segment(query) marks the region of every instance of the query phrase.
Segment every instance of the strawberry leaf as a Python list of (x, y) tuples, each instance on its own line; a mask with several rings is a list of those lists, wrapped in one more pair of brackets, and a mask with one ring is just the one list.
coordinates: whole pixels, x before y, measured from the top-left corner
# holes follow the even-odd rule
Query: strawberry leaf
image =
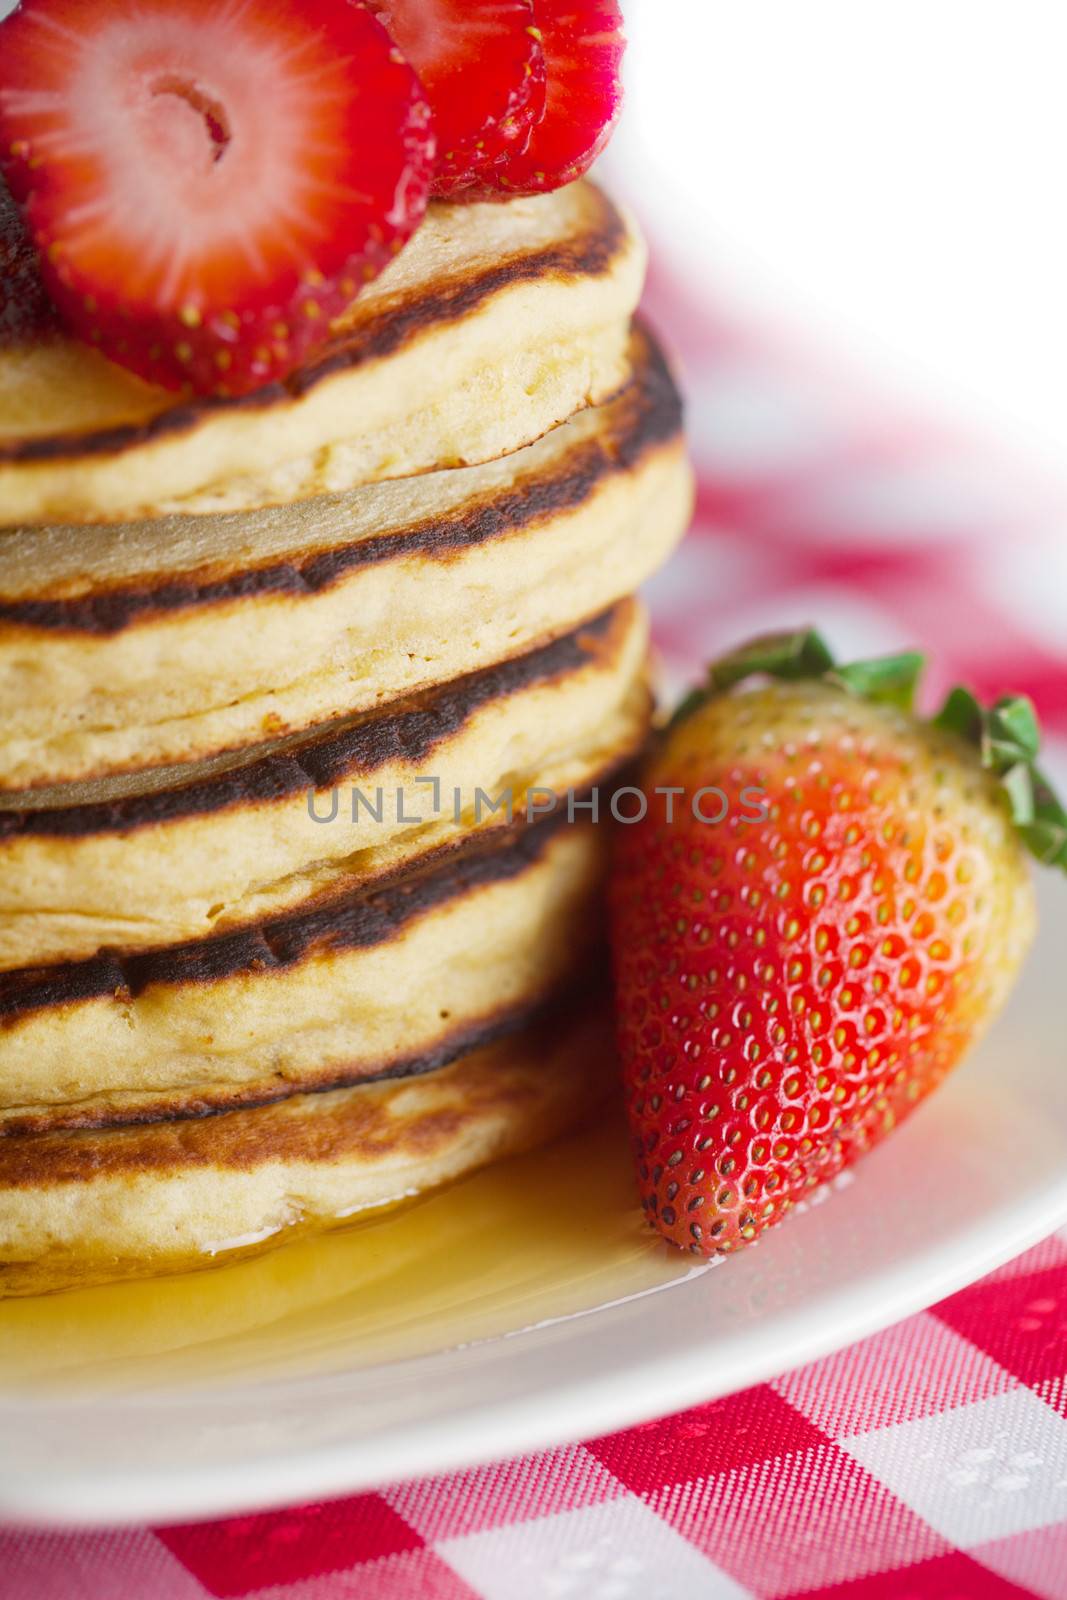
[(724, 692), (752, 676), (763, 675), (786, 681), (796, 681), (821, 677), (834, 668), (834, 658), (819, 633), (812, 629), (800, 629), (791, 632), (759, 636), (709, 666), (707, 682), (689, 692), (678, 705), (668, 725), (673, 728), (702, 706), (712, 695)]
[(1020, 830), (1031, 853), (1043, 864), (1057, 866), (1067, 870), (1067, 811), (1038, 767), (1031, 766), (1034, 796), (1034, 821)]
[(914, 651), (839, 666), (818, 630), (801, 629), (790, 632), (760, 636), (713, 664), (708, 671), (708, 689), (719, 693), (752, 676), (765, 675), (784, 681), (824, 678), (860, 697), (911, 709), (926, 658)]
[(926, 663), (924, 656), (917, 652), (905, 652), (900, 655), (858, 662), (835, 668), (827, 674), (828, 679), (863, 699), (894, 705), (903, 710), (910, 711), (914, 705), (917, 687)]
[(1036, 763), (1041, 749), (1041, 729), (1033, 703), (1027, 696), (1004, 696), (991, 707), (983, 707), (969, 690), (959, 687), (953, 689), (933, 724), (977, 747), (984, 767), (1000, 779), (1008, 799), (1014, 823), (1031, 854), (1042, 864), (1067, 868), (1067, 811)]
[[(978, 752), (983, 766), (1001, 781), (1014, 824), (1029, 851), (1041, 863), (1067, 869), (1067, 810), (1036, 763), (1041, 749), (1041, 727), (1031, 699), (1021, 695), (1005, 695), (986, 708), (968, 688), (953, 687), (931, 725), (967, 743)], [(731, 689), (751, 676), (767, 676), (785, 681), (822, 680), (854, 696), (912, 713), (925, 659), (918, 651), (839, 665), (820, 634), (812, 628), (760, 636), (728, 654), (709, 668), (706, 685), (691, 692), (679, 706), (670, 726), (693, 713), (710, 698)]]
[(984, 713), (980, 703), (971, 691), (960, 685), (951, 690), (940, 712), (933, 719), (933, 725), (957, 736), (968, 742), (977, 744), (981, 742)]
[(997, 701), (990, 711), (988, 718), (988, 740), (991, 751), (1000, 759), (1034, 761), (1039, 754), (1041, 743), (1040, 727), (1032, 702), (1026, 696), (1008, 696)]
[(1002, 783), (1009, 800), (1014, 823), (1020, 829), (1034, 825), (1036, 818), (1034, 787), (1032, 769), (1026, 764), (1021, 762), (1009, 768), (1003, 775)]
[(757, 674), (765, 674), (786, 681), (795, 681), (821, 676), (834, 668), (834, 658), (819, 633), (811, 628), (792, 632), (760, 636), (713, 664), (709, 670), (709, 687), (717, 693)]

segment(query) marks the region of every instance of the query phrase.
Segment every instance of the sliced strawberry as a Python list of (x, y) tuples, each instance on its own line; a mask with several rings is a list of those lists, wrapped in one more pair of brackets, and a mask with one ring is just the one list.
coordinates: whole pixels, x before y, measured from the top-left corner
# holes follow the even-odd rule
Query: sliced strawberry
[(529, 194), (555, 189), (581, 176), (605, 147), (621, 109), (622, 92), (620, 74), (625, 42), (622, 32), (623, 19), (617, 0), (534, 0), (535, 18), (545, 53), (548, 78), (544, 117), (534, 129), (527, 146), (509, 157), (497, 180), (505, 194)]
[(136, 0), (25, 0), (0, 26), (0, 161), (39, 250), (45, 284), (73, 331), (150, 381), (207, 392), (239, 393), (284, 377), (328, 336), (330, 320), (392, 259), (424, 214), (433, 154), (429, 110), (416, 76), (376, 18), (351, 0)]
[(546, 76), (544, 55), (534, 17), (533, 0), (367, 0), (418, 73), (432, 108), (437, 139), (437, 162), (432, 192), (447, 196), (476, 185), (493, 184), (493, 171), (511, 151), (522, 149), (544, 109)]

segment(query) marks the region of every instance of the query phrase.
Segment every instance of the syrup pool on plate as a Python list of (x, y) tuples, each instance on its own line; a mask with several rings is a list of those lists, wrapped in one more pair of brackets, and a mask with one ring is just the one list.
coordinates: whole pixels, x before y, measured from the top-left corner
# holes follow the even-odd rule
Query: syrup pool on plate
[(0, 1302), (0, 1371), (7, 1391), (49, 1388), (117, 1391), (318, 1373), (410, 1357), (510, 1333), (656, 1289), (692, 1273), (692, 1260), (660, 1243), (645, 1224), (634, 1196), (627, 1137), (620, 1112), (614, 1110), (595, 1125), (540, 1151), (500, 1164), (372, 1222), (293, 1242), (266, 1254), (203, 1271)]

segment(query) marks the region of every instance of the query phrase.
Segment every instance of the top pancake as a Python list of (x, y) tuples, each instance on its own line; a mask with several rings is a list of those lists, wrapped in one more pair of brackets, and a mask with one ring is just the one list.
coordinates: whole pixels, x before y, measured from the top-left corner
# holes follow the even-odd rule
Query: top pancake
[(489, 461), (525, 445), (575, 412), (612, 394), (625, 379), (629, 320), (641, 288), (645, 251), (631, 224), (594, 185), (582, 181), (551, 194), (497, 204), (433, 205), (415, 238), (333, 326), (331, 341), (314, 361), (285, 380), (240, 398), (188, 398), (148, 385), (61, 330), (43, 297), (16, 213), (0, 190), (0, 524), (132, 520), (175, 510), (190, 513), (256, 508), (449, 466)]

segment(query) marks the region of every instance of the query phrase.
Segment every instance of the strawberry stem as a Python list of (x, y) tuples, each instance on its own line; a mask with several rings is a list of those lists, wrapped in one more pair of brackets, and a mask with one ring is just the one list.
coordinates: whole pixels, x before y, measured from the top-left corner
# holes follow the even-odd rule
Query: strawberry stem
[[(1033, 703), (1025, 696), (1008, 694), (987, 708), (965, 687), (953, 688), (931, 724), (961, 739), (977, 749), (983, 766), (1001, 781), (1015, 825), (1029, 852), (1041, 863), (1067, 869), (1067, 811), (1037, 763), (1041, 747), (1041, 729)], [(839, 665), (821, 635), (813, 628), (756, 637), (711, 665), (705, 685), (691, 692), (680, 704), (671, 722), (672, 727), (711, 698), (754, 676), (767, 676), (782, 681), (823, 680), (861, 698), (912, 713), (926, 658), (917, 651)]]

